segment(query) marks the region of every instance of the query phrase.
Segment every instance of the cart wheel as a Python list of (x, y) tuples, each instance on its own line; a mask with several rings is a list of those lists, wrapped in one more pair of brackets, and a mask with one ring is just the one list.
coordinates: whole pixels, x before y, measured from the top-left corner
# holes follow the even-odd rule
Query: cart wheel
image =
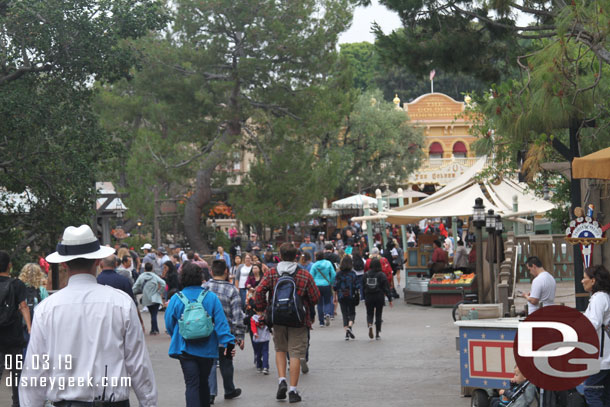
[(462, 300), (458, 302), (453, 306), (452, 313), (452, 317), (454, 322), (457, 320), (459, 304), (460, 305), (464, 303), (464, 300)]
[(471, 407), (489, 407), (489, 398), (487, 392), (483, 390), (479, 389), (476, 389), (472, 394), (471, 403)]

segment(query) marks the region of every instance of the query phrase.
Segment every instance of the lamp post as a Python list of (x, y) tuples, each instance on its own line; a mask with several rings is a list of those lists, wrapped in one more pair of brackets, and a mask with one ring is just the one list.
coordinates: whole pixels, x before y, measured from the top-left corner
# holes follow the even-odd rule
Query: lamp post
[[(373, 237), (372, 224), (370, 220), (365, 221), (366, 225), (367, 241), (368, 249), (369, 254), (372, 248), (373, 241)], [(370, 216), (370, 206), (368, 202), (365, 202), (363, 206), (365, 216)]]
[(476, 252), (476, 259), (475, 270), (477, 281), (477, 288), (479, 299), (479, 303), (483, 303), (483, 281), (482, 264), (483, 260), (482, 245), (482, 228), (485, 224), (485, 209), (482, 198), (477, 198), (475, 201), (475, 205), (473, 208), (473, 224), (475, 227), (476, 244), (475, 248)]
[(496, 217), (493, 209), (489, 209), (485, 218), (485, 224), (486, 230), (488, 234), (488, 250), (491, 250), (491, 257), (489, 260), (490, 281), (491, 303), (495, 303), (495, 269), (496, 249), (495, 244)]
[[(380, 214), (383, 210), (383, 204), (382, 193), (380, 189), (376, 189), (375, 192), (376, 197), (378, 206), (378, 214)], [(385, 220), (380, 220), (380, 221), (382, 228), (381, 233), (383, 241), (383, 244), (384, 250), (387, 245), (386, 227)]]
[[(496, 215), (495, 231), (496, 237), (496, 263), (495, 278), (499, 278), (500, 272), (501, 259), (502, 251), (502, 245), (501, 245), (503, 237), (502, 238), (503, 230), (503, 226), (502, 219), (500, 215)], [(497, 301), (498, 297), (497, 288), (497, 283), (495, 289), (495, 298)]]

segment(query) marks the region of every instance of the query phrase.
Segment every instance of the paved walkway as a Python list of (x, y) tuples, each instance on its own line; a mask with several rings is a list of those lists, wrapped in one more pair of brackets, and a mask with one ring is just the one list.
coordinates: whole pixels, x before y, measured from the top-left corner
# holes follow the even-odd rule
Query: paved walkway
[[(406, 304), (400, 298), (393, 308), (385, 307), (382, 341), (369, 340), (366, 327), (366, 313), (363, 303), (358, 308), (355, 328), (356, 340), (345, 342), (339, 316), (326, 328), (317, 328), (312, 332), (310, 370), (307, 375), (302, 375), (299, 387), (304, 404), (358, 407), (368, 407), (381, 403), (384, 407), (399, 406), (470, 406), (470, 399), (460, 396), (458, 357), (455, 347), (455, 338), (458, 332), (452, 323), (450, 309), (437, 309)], [(276, 406), (277, 373), (273, 362), (269, 377), (258, 374), (253, 364), (253, 352), (248, 338), (244, 351), (238, 351), (235, 361), (236, 369), (235, 384), (243, 389), (243, 395), (237, 399), (225, 402), (221, 394), (215, 405), (238, 406)], [(159, 390), (159, 407), (169, 407), (184, 405), (184, 385), (179, 363), (167, 356), (169, 336), (162, 335), (146, 338)], [(10, 391), (3, 380), (0, 390), (0, 406), (10, 406)], [(132, 392), (132, 406), (139, 405)], [(145, 313), (146, 324), (150, 324), (149, 315)], [(274, 354), (271, 350), (270, 361), (274, 361)], [(164, 314), (159, 313), (160, 323)], [(222, 393), (221, 377), (219, 387)]]

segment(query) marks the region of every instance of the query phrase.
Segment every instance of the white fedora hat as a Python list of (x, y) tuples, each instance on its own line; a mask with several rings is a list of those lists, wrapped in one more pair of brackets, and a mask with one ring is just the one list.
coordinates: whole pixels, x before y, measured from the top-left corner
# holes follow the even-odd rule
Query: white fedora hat
[(77, 258), (94, 259), (102, 259), (112, 254), (116, 251), (111, 247), (101, 246), (98, 240), (91, 229), (88, 225), (82, 225), (79, 227), (70, 226), (65, 229), (61, 243), (57, 244), (56, 251), (45, 258), (50, 263), (60, 263), (69, 261)]

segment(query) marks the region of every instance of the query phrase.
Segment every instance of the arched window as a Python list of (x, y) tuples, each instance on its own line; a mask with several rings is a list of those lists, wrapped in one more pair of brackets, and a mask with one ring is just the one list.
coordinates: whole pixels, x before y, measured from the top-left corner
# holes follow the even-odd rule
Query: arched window
[(443, 150), (442, 145), (438, 142), (434, 142), (430, 145), (429, 150), (429, 158), (432, 159), (442, 159), (443, 157)]
[(466, 147), (464, 143), (460, 141), (457, 141), (453, 146), (453, 157), (456, 158), (465, 158), (467, 155), (467, 151)]

